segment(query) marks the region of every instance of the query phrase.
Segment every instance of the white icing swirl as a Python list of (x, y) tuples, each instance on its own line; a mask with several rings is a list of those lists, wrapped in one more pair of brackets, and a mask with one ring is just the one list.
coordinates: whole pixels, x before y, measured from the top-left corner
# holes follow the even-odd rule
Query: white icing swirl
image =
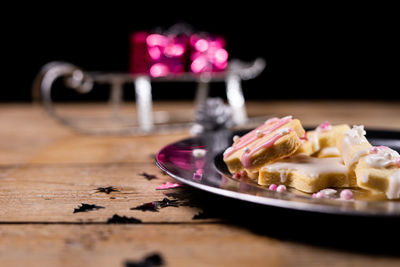
[(370, 154), (367, 156), (365, 158), (366, 163), (372, 167), (379, 168), (385, 168), (392, 165), (395, 165), (397, 160), (399, 160), (400, 156), (399, 153), (387, 147), (383, 147), (385, 148), (379, 148), (376, 153)]
[(359, 151), (353, 155), (352, 151), (352, 147), (356, 145), (359, 145), (363, 143), (368, 143), (368, 141), (365, 136), (366, 133), (363, 125), (360, 126), (354, 125), (353, 128), (348, 130), (344, 133), (342, 145), (342, 157), (344, 162), (347, 167), (351, 167), (352, 164), (357, 161), (362, 156), (368, 153), (368, 151), (366, 150)]
[(344, 142), (348, 145), (355, 145), (360, 144), (364, 142), (368, 142), (365, 136), (366, 132), (363, 125), (357, 126), (358, 125), (354, 125), (353, 128), (345, 132), (344, 137)]

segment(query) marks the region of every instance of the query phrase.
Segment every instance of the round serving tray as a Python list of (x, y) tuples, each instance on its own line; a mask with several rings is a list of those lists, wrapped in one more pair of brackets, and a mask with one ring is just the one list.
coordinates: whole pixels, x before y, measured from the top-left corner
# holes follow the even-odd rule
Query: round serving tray
[[(317, 199), (308, 194), (293, 189), (283, 192), (272, 191), (251, 181), (233, 179), (222, 159), (222, 151), (231, 145), (233, 135), (242, 135), (247, 131), (230, 131), (226, 130), (186, 139), (167, 145), (156, 154), (156, 163), (162, 170), (175, 179), (184, 184), (215, 194), (244, 201), (289, 209), (334, 214), (366, 216), (400, 216), (400, 201), (382, 199), (372, 196), (364, 191), (354, 189), (354, 200), (348, 201), (333, 199)], [(367, 138), (374, 145), (385, 145), (400, 152), (400, 131), (376, 130), (367, 130)], [(204, 156), (192, 152), (196, 149), (201, 149), (206, 151)]]

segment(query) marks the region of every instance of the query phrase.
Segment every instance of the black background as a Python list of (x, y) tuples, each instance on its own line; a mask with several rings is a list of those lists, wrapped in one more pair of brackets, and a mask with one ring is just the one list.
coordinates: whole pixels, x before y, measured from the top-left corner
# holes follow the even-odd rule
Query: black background
[[(8, 16), (2, 18), (2, 55), (3, 74), (0, 101), (31, 101), (31, 87), (33, 79), (41, 67), (48, 62), (58, 60), (67, 61), (90, 71), (127, 71), (129, 67), (129, 34), (139, 30), (152, 30), (158, 27), (165, 29), (178, 22), (188, 23), (197, 30), (225, 36), (230, 57), (250, 61), (258, 57), (264, 58), (267, 62), (266, 70), (254, 80), (243, 82), (244, 95), (249, 99), (381, 99), (388, 100), (399, 99), (398, 58), (398, 28), (394, 7), (373, 5), (341, 6), (272, 6), (246, 4), (242, 2), (216, 6), (202, 2), (180, 3), (169, 3), (166, 7), (154, 2), (146, 5), (126, 5), (93, 3), (91, 7), (84, 7), (80, 4), (71, 2), (64, 6), (38, 7), (11, 7), (3, 10)], [(187, 99), (193, 97), (195, 85), (189, 84), (174, 84), (155, 85), (153, 93), (156, 99)], [(54, 96), (60, 100), (100, 100), (107, 97), (107, 88), (99, 87), (96, 94), (77, 96), (62, 90)], [(212, 95), (224, 96), (224, 84), (217, 84), (212, 87)], [(126, 98), (134, 98), (132, 87), (126, 86)]]

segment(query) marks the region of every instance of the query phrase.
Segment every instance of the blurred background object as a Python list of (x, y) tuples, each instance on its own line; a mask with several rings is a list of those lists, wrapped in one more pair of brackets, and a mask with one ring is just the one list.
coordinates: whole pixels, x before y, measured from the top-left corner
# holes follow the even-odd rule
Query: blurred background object
[[(228, 10), (226, 6), (221, 11), (212, 5), (202, 9), (194, 8), (176, 11), (172, 6), (168, 9), (150, 4), (146, 6), (100, 5), (87, 10), (73, 4), (51, 9), (8, 9), (11, 19), (2, 18), (3, 29), (2, 33), (5, 73), (3, 72), (1, 101), (32, 101), (30, 89), (33, 79), (43, 65), (52, 61), (67, 61), (86, 70), (125, 72), (132, 71), (130, 53), (132, 33), (140, 31), (164, 32), (177, 22), (187, 23), (197, 30), (224, 37), (229, 57), (250, 61), (258, 57), (264, 58), (268, 64), (264, 72), (255, 79), (244, 82), (243, 86), (245, 97), (250, 100), (275, 99), (317, 99), (321, 98), (342, 99), (380, 99), (391, 100), (397, 97), (394, 91), (398, 90), (397, 71), (397, 44), (395, 20), (390, 7), (364, 6), (316, 6), (312, 8), (305, 6), (264, 7), (252, 6)], [(154, 85), (153, 95), (154, 99), (194, 99), (195, 85), (169, 83)], [(80, 101), (97, 101), (108, 99), (108, 88), (100, 87), (95, 93), (79, 97)], [(75, 101), (79, 98), (66, 90), (53, 95), (55, 99), (62, 101)], [(225, 84), (214, 84), (213, 96), (225, 97)], [(129, 86), (125, 89), (125, 97), (135, 99), (134, 91)], [(164, 69), (155, 67), (155, 75)], [(221, 53), (222, 59), (228, 55)], [(371, 89), (376, 93), (369, 93)]]

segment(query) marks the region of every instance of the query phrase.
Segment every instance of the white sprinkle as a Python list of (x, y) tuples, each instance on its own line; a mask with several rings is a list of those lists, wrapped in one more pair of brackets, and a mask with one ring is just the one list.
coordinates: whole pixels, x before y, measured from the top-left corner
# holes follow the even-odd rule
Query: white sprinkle
[(204, 149), (195, 149), (192, 151), (192, 155), (196, 158), (201, 158), (205, 156), (207, 151)]
[(257, 130), (255, 134), (256, 134), (257, 137), (259, 137), (263, 135), (262, 131), (258, 130)]
[(279, 185), (276, 190), (278, 192), (285, 192), (287, 189), (285, 185)]
[(322, 193), (326, 196), (330, 197), (336, 194), (337, 190), (328, 188), (321, 190), (318, 192)]
[(278, 132), (279, 134), (284, 135), (289, 133), (290, 131), (290, 129), (285, 127), (285, 128), (280, 129)]
[(233, 142), (237, 142), (240, 138), (238, 135), (234, 135), (236, 136), (233, 136)]
[(244, 147), (243, 149), (244, 153), (247, 153), (251, 150), (247, 147)]

